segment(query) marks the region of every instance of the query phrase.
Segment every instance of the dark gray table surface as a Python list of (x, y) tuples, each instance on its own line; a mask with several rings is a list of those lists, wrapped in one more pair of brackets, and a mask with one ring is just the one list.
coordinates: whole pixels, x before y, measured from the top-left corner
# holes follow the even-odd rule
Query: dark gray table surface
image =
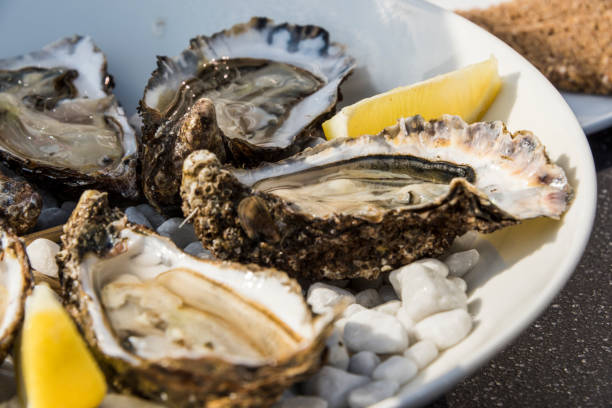
[(493, 360), (442, 397), (430, 404), (427, 408), (466, 407), (612, 407), (612, 161), (612, 127), (588, 138), (596, 165), (598, 189), (597, 212), (593, 231), (585, 252), (576, 270), (562, 291), (539, 319)]

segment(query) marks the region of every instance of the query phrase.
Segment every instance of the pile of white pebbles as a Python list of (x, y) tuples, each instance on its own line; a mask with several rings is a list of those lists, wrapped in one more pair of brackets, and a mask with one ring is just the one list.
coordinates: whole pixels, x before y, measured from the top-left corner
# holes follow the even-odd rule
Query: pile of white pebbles
[[(461, 277), (478, 263), (479, 253), (472, 249), (477, 233), (469, 233), (457, 239), (445, 259), (423, 259), (402, 267), (374, 280), (357, 279), (353, 280), (316, 282), (307, 289), (307, 302), (315, 313), (321, 313), (342, 305), (348, 305), (335, 325), (333, 334), (327, 341), (328, 350), (325, 365), (310, 379), (287, 390), (277, 408), (366, 407), (397, 394), (424, 368), (439, 356), (440, 352), (458, 343), (471, 331), (473, 320), (467, 310), (466, 282)], [(186, 252), (202, 258), (213, 258), (197, 239), (192, 226), (181, 218), (165, 218), (146, 203), (124, 210), (130, 222), (144, 225), (171, 239)], [(59, 248), (57, 244), (45, 239), (37, 239), (26, 248), (33, 268), (50, 276), (58, 276), (54, 258)], [(74, 207), (73, 203), (64, 203), (51, 213), (56, 214), (65, 208)], [(47, 225), (57, 222), (42, 219), (38, 224)]]

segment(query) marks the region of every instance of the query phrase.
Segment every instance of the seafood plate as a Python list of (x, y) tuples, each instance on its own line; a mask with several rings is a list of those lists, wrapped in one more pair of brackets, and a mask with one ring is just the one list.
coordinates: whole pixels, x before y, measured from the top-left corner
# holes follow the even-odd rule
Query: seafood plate
[[(207, 7), (187, 7), (181, 4), (151, 6), (144, 11), (142, 5), (111, 0), (103, 5), (91, 5), (90, 11), (99, 19), (100, 25), (80, 26), (68, 16), (73, 15), (71, 2), (59, 0), (54, 5), (60, 15), (57, 28), (44, 33), (28, 24), (22, 29), (11, 21), (5, 21), (7, 30), (23, 36), (23, 44), (8, 44), (3, 53), (16, 55), (37, 46), (26, 34), (38, 32), (40, 45), (65, 34), (58, 27), (75, 27), (73, 30), (89, 33), (104, 48), (117, 83), (116, 90), (128, 114), (134, 113), (155, 63), (154, 55), (180, 55), (188, 40), (199, 34), (220, 32), (255, 15), (269, 15), (278, 23), (315, 24), (328, 30), (330, 38), (347, 46), (343, 49), (354, 59), (354, 73), (341, 87), (346, 103), (487, 58), (492, 51), (499, 61), (504, 88), (487, 114), (486, 123), (502, 119), (509, 130), (530, 129), (546, 147), (547, 155), (538, 155), (541, 164), (548, 158), (565, 170), (565, 180), (555, 171), (553, 179), (567, 181), (568, 188), (560, 187), (556, 203), (566, 203), (573, 198), (560, 220), (534, 219), (517, 224), (521, 214), (503, 206), (504, 199), (483, 197), (482, 191), (469, 181), (470, 169), (452, 166), (455, 175), (463, 174), (466, 181), (456, 181), (441, 189), (438, 199), (450, 191), (461, 191), (469, 209), (487, 209), (487, 217), (475, 220), (484, 232), (501, 226), (509, 226), (490, 235), (482, 235), (472, 244), (481, 255), (480, 262), (462, 278), (464, 283), (451, 274), (434, 278), (461, 294), (462, 304), (456, 308), (476, 322), (462, 342), (447, 348), (411, 381), (396, 390), (381, 406), (401, 406), (425, 403), (482, 365), (530, 323), (558, 292), (577, 262), (588, 237), (594, 206), (593, 162), (574, 116), (553, 89), (519, 57), (496, 40), (483, 35), (452, 14), (446, 14), (416, 1), (363, 2), (343, 1), (282, 4), (265, 0), (255, 3), (227, 0), (221, 10), (216, 2), (203, 3)], [(100, 213), (111, 214), (110, 223), (83, 220), (89, 212), (76, 210), (67, 231), (62, 255), (63, 297), (103, 369), (113, 391), (144, 396), (164, 405), (189, 406), (190, 401), (227, 403), (216, 378), (194, 387), (178, 388), (182, 377), (159, 371), (160, 361), (168, 362), (169, 373), (182, 370), (187, 362), (181, 358), (141, 354), (143, 349), (123, 350), (121, 342), (112, 355), (107, 345), (129, 337), (120, 318), (114, 329), (105, 329), (113, 341), (105, 344), (89, 322), (101, 315), (89, 312), (100, 305), (101, 296), (90, 298), (83, 283), (92, 277), (83, 272), (84, 259), (97, 263), (100, 271), (131, 254), (137, 241), (151, 245), (150, 257), (168, 251), (168, 260), (183, 265), (201, 262), (173, 247), (171, 243), (143, 227), (128, 222), (115, 209)], [(260, 163), (260, 160), (234, 162), (231, 151), (223, 141), (223, 150), (218, 143), (187, 143), (185, 149), (174, 140), (164, 148), (170, 158), (151, 162), (165, 166), (175, 158), (174, 167), (166, 167), (172, 186), (168, 205), (156, 198), (150, 200), (157, 208), (174, 210), (182, 201), (175, 201), (182, 174), (183, 161), (192, 151), (206, 149), (209, 153), (196, 152), (194, 157), (207, 158), (212, 173), (234, 180), (237, 196), (219, 206), (219, 229), (227, 231), (225, 235), (207, 229), (204, 213), (208, 210), (202, 201), (185, 212), (187, 227), (191, 221), (202, 225), (198, 228), (204, 242), (223, 257), (249, 262), (261, 257), (254, 248), (263, 248), (270, 254), (282, 242), (286, 227), (270, 211), (289, 217), (291, 209), (297, 218), (310, 211), (306, 205), (291, 201), (291, 196), (275, 196), (263, 183), (248, 184), (246, 173), (264, 175), (286, 162), (313, 156), (331, 147), (334, 152), (342, 151), (341, 146), (405, 138), (396, 133), (346, 141), (330, 141), (319, 146), (316, 137), (299, 144), (295, 151), (282, 149), (276, 163)], [(276, 367), (264, 373), (267, 362), (257, 361), (258, 376), (245, 379), (253, 367), (217, 356), (212, 367), (223, 368), (231, 388), (251, 403), (269, 404), (283, 388), (318, 371), (306, 384), (290, 387), (285, 397), (306, 389), (313, 391), (322, 372), (330, 372), (330, 352), (333, 348), (333, 335), (322, 345), (315, 336), (328, 333), (324, 327), (314, 328), (307, 347), (315, 351), (303, 355), (299, 347), (295, 354), (303, 363), (294, 377), (281, 370), (290, 366)], [(183, 115), (188, 134), (202, 133), (196, 128), (214, 123), (213, 129), (223, 127), (217, 121), (216, 105), (202, 100)], [(369, 259), (357, 272), (374, 278), (382, 285), (377, 290), (390, 289), (386, 271), (393, 269)], [(398, 210), (351, 213), (349, 219), (364, 226), (389, 212), (401, 213), (415, 203), (402, 204)], [(468, 228), (451, 222), (443, 228), (450, 231), (435, 239), (446, 246)], [(279, 383), (273, 388), (243, 390), (237, 383), (260, 380), (265, 384), (273, 378)], [(233, 265), (223, 272), (270, 270), (269, 267), (213, 262), (210, 265)], [(140, 269), (128, 266), (126, 276), (110, 289), (123, 284), (138, 285), (135, 278), (141, 279)], [(327, 273), (318, 259), (311, 259), (315, 267), (307, 275), (313, 280)], [(413, 258), (412, 248), (397, 256), (397, 266)], [(113, 192), (110, 184), (85, 183), (83, 186)], [(529, 219), (543, 208), (552, 216), (563, 206), (543, 207), (525, 217)], [(141, 24), (125, 17), (143, 14), (151, 18)], [(211, 355), (199, 350), (193, 352), (210, 364)], [(196, 370), (191, 379), (204, 379), (203, 373), (190, 365), (187, 370)], [(350, 280), (347, 291), (356, 291), (352, 285), (365, 284), (360, 279)], [(343, 261), (329, 269), (348, 273)], [(280, 267), (295, 276), (305, 262), (295, 268)], [(162, 32), (154, 31), (152, 36), (151, 23), (164, 16), (162, 23), (154, 25)], [(189, 194), (192, 199), (204, 196), (193, 187)], [(237, 246), (230, 245), (230, 232), (236, 232)], [(452, 159), (430, 156), (428, 160), (435, 163)], [(314, 241), (329, 240), (331, 235), (319, 235)], [(320, 255), (323, 247), (305, 248)], [(237, 248), (247, 248), (246, 255), (236, 255)], [(212, 141), (226, 140), (214, 131)], [(295, 281), (284, 275), (282, 279), (294, 287)], [(518, 134), (514, 138), (533, 140), (530, 136)], [(343, 217), (324, 216), (331, 223)], [(304, 295), (310, 282), (302, 279)], [(313, 314), (311, 322), (326, 322)], [(500, 134), (510, 137), (498, 123)], [(242, 198), (260, 197), (246, 200), (238, 212)], [(102, 290), (110, 282), (98, 281)], [(249, 217), (249, 207), (259, 218)], [(26, 6), (14, 5), (23, 14)], [(479, 165), (468, 165), (477, 174)], [(110, 313), (121, 317), (121, 308)], [(35, 21), (38, 10), (30, 10)], [(159, 223), (148, 228), (161, 230)], [(133, 202), (134, 209), (145, 203)], [(137, 345), (142, 336), (133, 336)], [(12, 7), (5, 15), (10, 20)], [(471, 212), (461, 213), (466, 220)], [(203, 178), (203, 172), (192, 172)], [(282, 260), (267, 265), (280, 265)]]

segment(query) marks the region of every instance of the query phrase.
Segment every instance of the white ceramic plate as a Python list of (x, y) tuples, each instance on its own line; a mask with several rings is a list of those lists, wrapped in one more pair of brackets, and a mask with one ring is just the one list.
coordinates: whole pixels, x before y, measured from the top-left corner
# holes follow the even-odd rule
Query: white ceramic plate
[[(562, 92), (563, 96), (575, 114), (585, 133), (590, 134), (606, 128), (612, 126), (612, 96), (591, 95), (578, 93)], [(502, 3), (509, 0), (429, 0), (430, 2), (451, 10), (468, 10), (474, 8), (483, 8)]]
[(497, 58), (505, 86), (484, 119), (504, 119), (511, 130), (530, 129), (544, 142), (552, 159), (564, 167), (576, 192), (575, 200), (562, 221), (534, 220), (481, 239), (477, 244), (483, 255), (479, 266), (467, 276), (470, 292), (470, 310), (477, 322), (473, 331), (463, 342), (445, 352), (402, 391), (399, 396), (380, 403), (381, 407), (425, 403), (445, 391), (490, 359), (531, 323), (545, 308), (566, 282), (578, 262), (589, 237), (595, 211), (596, 194), (595, 173), (590, 150), (578, 121), (560, 94), (536, 69), (504, 43), (460, 17), (423, 1), (371, 0), (311, 0), (284, 2), (274, 0), (244, 1), (141, 1), (107, 0), (103, 2), (81, 2), (62, 0), (39, 2), (17, 0), (0, 3), (0, 35), (3, 39), (0, 58), (19, 54), (36, 49), (58, 38), (76, 33), (91, 35), (108, 57), (109, 68), (116, 80), (116, 92), (129, 114), (133, 113), (150, 73), (155, 67), (154, 55), (176, 55), (187, 46), (189, 39), (197, 34), (210, 34), (256, 15), (303, 24), (312, 23), (328, 28), (333, 40), (346, 43), (360, 66), (342, 88), (346, 103), (486, 59), (493, 53)]

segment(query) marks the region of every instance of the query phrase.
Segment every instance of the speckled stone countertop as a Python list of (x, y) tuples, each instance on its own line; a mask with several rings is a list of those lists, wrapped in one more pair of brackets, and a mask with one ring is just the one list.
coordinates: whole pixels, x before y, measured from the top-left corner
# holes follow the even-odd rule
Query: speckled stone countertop
[(612, 134), (612, 128), (588, 137), (596, 165), (598, 189), (597, 213), (593, 231), (585, 252), (575, 272), (565, 287), (539, 319), (515, 341), (487, 365), (459, 384), (447, 394), (430, 404), (426, 408), (467, 407), (612, 407)]

